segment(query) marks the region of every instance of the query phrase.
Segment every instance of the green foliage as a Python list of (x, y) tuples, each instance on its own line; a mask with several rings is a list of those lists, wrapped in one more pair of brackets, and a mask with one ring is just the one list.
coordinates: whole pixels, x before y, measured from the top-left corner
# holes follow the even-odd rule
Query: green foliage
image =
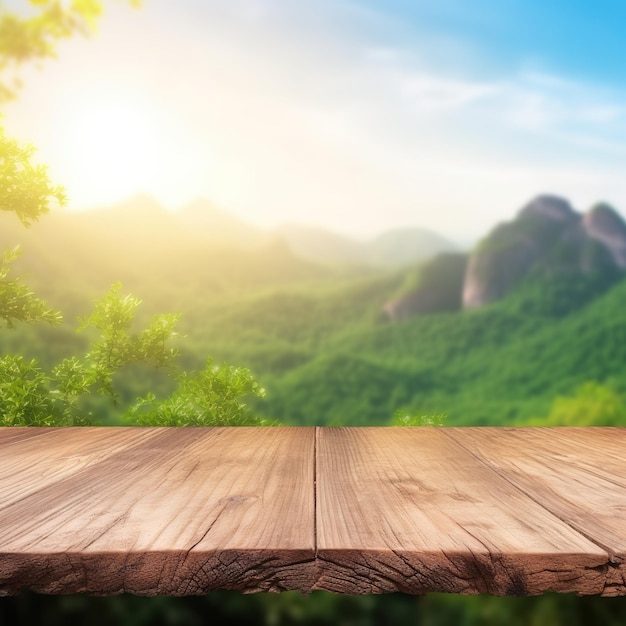
[(54, 311), (47, 306), (43, 300), (35, 297), (32, 291), (17, 278), (9, 278), (11, 263), (19, 257), (19, 248), (5, 252), (0, 259), (0, 321), (4, 322), (8, 327), (13, 327), (16, 322), (26, 322), (43, 321), (53, 324), (61, 322), (60, 313)]
[(59, 0), (29, 0), (30, 8), (30, 15), (24, 16), (11, 11), (3, 10), (0, 16), (0, 101), (13, 98), (21, 85), (17, 71), (23, 63), (37, 61), (56, 56), (57, 45), (60, 40), (66, 39), (78, 33), (86, 36), (93, 31), (103, 10), (102, 3), (98, 0), (73, 0), (66, 2)]
[(608, 290), (621, 279), (621, 272), (613, 267), (599, 272), (584, 274), (553, 276), (531, 277), (523, 282), (517, 290), (507, 298), (506, 309), (526, 315), (551, 316), (561, 317), (577, 311), (584, 305)]
[(13, 211), (24, 224), (28, 225), (38, 220), (41, 215), (48, 212), (53, 205), (65, 205), (67, 198), (61, 186), (52, 184), (49, 178), (47, 169), (44, 165), (33, 163), (34, 147), (29, 145), (23, 145), (14, 140), (7, 137), (4, 131), (0, 126), (0, 209), (7, 211)]
[[(144, 283), (142, 310), (158, 311), (166, 301), (175, 301), (186, 310), (179, 327), (186, 336), (178, 339), (181, 363), (187, 369), (202, 370), (208, 353), (218, 362), (237, 363), (250, 367), (268, 394), (263, 400), (252, 394), (247, 402), (251, 411), (271, 420), (304, 425), (386, 425), (397, 408), (404, 407), (411, 414), (447, 413), (446, 425), (510, 425), (547, 415), (555, 396), (569, 396), (587, 380), (610, 383), (618, 393), (626, 392), (626, 364), (623, 347), (626, 343), (626, 282), (620, 281), (590, 296), (595, 285), (587, 282), (578, 287), (563, 280), (508, 298), (487, 308), (471, 312), (424, 315), (392, 323), (377, 320), (384, 303), (396, 293), (407, 272), (362, 276), (331, 276), (306, 283), (299, 277), (275, 276), (276, 287), (246, 285), (245, 293), (218, 293), (198, 287), (206, 280), (204, 267), (180, 269), (186, 280)], [(82, 354), (76, 342), (88, 333), (73, 337), (67, 328), (19, 327), (3, 340), (15, 352), (35, 357), (48, 367), (73, 354)], [(171, 392), (165, 377), (142, 382), (126, 375), (116, 383), (118, 392), (129, 402), (145, 393), (139, 382), (160, 398)], [(83, 304), (64, 304), (74, 293), (68, 285), (49, 285), (44, 292), (48, 300), (61, 303), (69, 316), (79, 314)], [(78, 285), (88, 280), (75, 270)]]
[[(0, 210), (14, 212), (26, 227), (38, 220), (41, 215), (48, 212), (54, 203), (61, 205), (66, 202), (66, 197), (61, 187), (51, 184), (45, 166), (33, 164), (31, 159), (34, 151), (33, 146), (24, 146), (6, 136), (3, 130), (0, 126)], [(0, 320), (11, 326), (16, 322), (31, 322), (35, 321), (56, 322), (60, 321), (60, 314), (49, 309), (43, 301), (37, 298), (18, 278), (8, 279), (10, 265), (19, 255), (19, 248), (5, 252), (0, 260)]]
[(219, 366), (214, 364), (212, 359), (208, 359), (205, 368), (195, 375), (185, 372), (181, 373), (178, 378), (178, 387), (166, 400), (158, 401), (152, 392), (131, 407), (127, 415), (131, 422), (139, 425), (162, 426), (212, 426), (269, 425), (267, 421), (255, 417), (243, 401), (246, 396), (253, 395), (260, 398), (264, 397), (265, 391), (254, 379), (248, 369), (223, 364)]
[[(154, 368), (163, 368), (178, 381), (178, 388), (165, 400), (158, 400), (154, 392), (135, 400), (126, 411), (126, 423), (169, 426), (201, 425), (266, 425), (266, 421), (256, 418), (242, 400), (250, 394), (260, 398), (265, 394), (248, 369), (224, 365), (217, 367), (209, 359), (204, 370), (195, 375), (177, 370), (175, 361), (179, 351), (169, 345), (178, 336), (175, 330), (179, 315), (155, 315), (145, 329), (138, 331), (133, 330), (140, 301), (132, 295), (122, 295), (119, 282), (96, 304), (92, 313), (83, 319), (81, 329), (96, 334), (83, 357), (70, 356), (63, 359), (46, 373), (35, 360), (28, 361), (20, 356), (4, 356), (0, 362), (0, 377), (2, 393), (0, 400), (0, 425), (44, 426), (57, 425), (88, 425), (121, 421), (125, 411), (120, 402), (119, 382), (130, 366), (141, 364)], [(91, 408), (96, 394), (107, 397), (111, 402), (105, 421), (99, 421)]]
[(58, 419), (54, 404), (54, 396), (50, 393), (49, 378), (41, 370), (35, 360), (27, 361), (21, 356), (11, 355), (0, 356), (0, 426), (29, 426), (33, 425), (46, 426), (54, 425)]
[(468, 258), (466, 254), (443, 253), (409, 271), (398, 295), (405, 302), (405, 307), (410, 309), (412, 314), (422, 314), (452, 311), (459, 311), (462, 307), (462, 298), (463, 284)]
[(95, 626), (135, 626), (200, 625), (209, 623), (215, 626), (319, 626), (330, 624), (341, 626), (377, 626), (381, 625), (424, 626), (587, 626), (592, 623), (607, 626), (623, 626), (626, 613), (626, 598), (608, 598), (547, 593), (541, 596), (521, 598), (515, 597), (472, 596), (430, 593), (423, 596), (412, 596), (396, 593), (377, 596), (348, 596), (317, 591), (307, 596), (294, 592), (242, 594), (236, 591), (215, 591), (199, 597), (144, 597), (124, 595), (103, 598), (83, 595), (52, 596), (23, 592), (17, 597), (0, 598), (0, 624), (45, 624), (49, 626), (62, 626), (67, 623), (88, 624)]
[(409, 371), (376, 362), (371, 355), (352, 355), (348, 352), (324, 354), (304, 366), (274, 381), (268, 396), (268, 402), (273, 407), (270, 415), (284, 422), (305, 425), (340, 425), (355, 426), (367, 424), (386, 424), (394, 409), (411, 399), (411, 388), (419, 388), (430, 383), (427, 375)]
[(81, 358), (74, 356), (63, 359), (46, 374), (35, 360), (28, 361), (20, 356), (6, 355), (0, 361), (2, 385), (0, 424), (5, 426), (14, 425), (30, 426), (69, 425), (79, 425), (92, 423), (91, 415), (81, 412), (80, 397), (94, 392), (105, 394), (114, 399), (116, 395), (113, 385), (113, 375), (131, 363), (145, 362), (158, 366), (168, 366), (177, 352), (167, 346), (167, 342), (174, 337), (175, 316), (158, 316), (149, 327), (140, 333), (131, 334), (130, 329), (139, 301), (129, 296), (120, 296), (120, 285), (115, 285), (111, 290), (96, 306), (93, 313), (84, 321), (83, 328), (91, 327), (100, 332), (99, 338), (94, 342), (85, 356)]
[(452, 624), (467, 626), (585, 626), (589, 624), (601, 624), (605, 626), (618, 626), (623, 623), (626, 612), (626, 598), (578, 597), (571, 594), (560, 594), (548, 593), (541, 596), (520, 598), (515, 597), (467, 596), (444, 594), (428, 594), (420, 604), (420, 626), (441, 626)]
[(64, 415), (74, 424), (84, 423), (90, 419), (89, 415), (84, 416), (83, 409), (78, 401), (83, 396), (98, 393), (117, 401), (119, 395), (114, 386), (114, 376), (132, 364), (143, 363), (158, 368), (172, 368), (174, 360), (179, 352), (168, 344), (178, 336), (175, 330), (179, 315), (155, 315), (148, 327), (137, 333), (132, 328), (141, 301), (131, 295), (121, 296), (121, 284), (113, 285), (105, 297), (98, 301), (91, 314), (83, 319), (79, 330), (94, 329), (98, 335), (82, 359), (73, 356), (63, 359), (52, 371), (52, 379), (65, 406)]
[[(493, 306), (473, 312), (424, 315), (391, 324), (367, 323), (368, 313), (356, 303), (351, 309), (352, 319), (327, 330), (316, 342), (312, 338), (332, 320), (342, 320), (336, 315), (310, 322), (308, 334), (304, 331), (291, 343), (308, 351), (286, 371), (271, 370), (262, 360), (255, 361), (255, 372), (268, 390), (267, 401), (256, 409), (281, 420), (302, 424), (384, 425), (399, 406), (412, 413), (426, 414), (446, 410), (446, 425), (499, 425), (522, 424), (537, 416), (547, 414), (555, 396), (570, 395), (588, 379), (603, 383), (611, 381), (618, 392), (626, 391), (626, 364), (623, 347), (626, 343), (626, 282), (622, 281), (592, 297), (583, 292), (578, 307), (573, 307), (577, 291), (564, 285), (561, 292), (535, 291), (535, 301), (521, 307), (521, 299), (508, 298)], [(196, 332), (200, 338), (206, 333), (216, 348), (216, 356), (227, 360), (244, 353), (239, 341), (240, 333), (245, 334), (245, 358), (255, 359), (255, 345), (268, 353), (272, 344), (282, 351), (289, 328), (272, 330), (264, 325), (270, 309), (254, 321), (252, 306), (248, 317), (243, 303), (230, 309), (231, 318), (222, 328), (213, 328), (211, 324)], [(369, 317), (384, 301), (384, 295), (372, 298)], [(567, 301), (568, 314), (557, 314), (561, 296)], [(319, 294), (330, 314), (334, 297)], [(308, 313), (291, 310), (294, 324)], [(257, 328), (267, 329), (262, 338), (252, 332)], [(236, 321), (245, 317), (250, 320), (245, 328)], [(316, 301), (309, 303), (309, 310), (316, 310)]]
[(547, 417), (528, 421), (531, 425), (554, 426), (626, 426), (626, 403), (623, 395), (608, 386), (593, 382), (586, 382), (577, 389), (572, 396), (558, 396), (554, 401)]
[(159, 314), (154, 316), (148, 327), (139, 333), (133, 333), (131, 327), (136, 315), (136, 310), (142, 301), (131, 295), (120, 296), (121, 284), (116, 282), (105, 297), (99, 301), (91, 314), (81, 320), (79, 331), (89, 328), (99, 331), (100, 336), (87, 354), (82, 368), (89, 386), (96, 385), (98, 392), (113, 395), (112, 386), (114, 373), (132, 363), (141, 362), (157, 367), (165, 367), (171, 364), (178, 353), (176, 349), (168, 347), (168, 342), (177, 336), (175, 328), (180, 316), (173, 314)]
[[(102, 11), (102, 3), (98, 0), (73, 0), (66, 2), (59, 0), (29, 0), (30, 14), (25, 17), (0, 5), (0, 104), (16, 96), (21, 84), (18, 71), (26, 63), (56, 56), (56, 43), (77, 33), (87, 34), (93, 31)], [(51, 183), (46, 165), (34, 163), (33, 158), (35, 147), (21, 143), (7, 136), (4, 130), (0, 125), (0, 210), (14, 212), (26, 227), (36, 221), (52, 207), (65, 205), (67, 198), (62, 187)], [(50, 310), (17, 279), (7, 280), (8, 264), (17, 256), (15, 251), (6, 253), (0, 264), (0, 319), (10, 325), (17, 321), (59, 321), (59, 314)], [(136, 0), (130, 2), (136, 6)]]
[(394, 414), (390, 424), (391, 426), (406, 427), (444, 426), (447, 415), (443, 413), (420, 414), (412, 413), (402, 409), (398, 409)]

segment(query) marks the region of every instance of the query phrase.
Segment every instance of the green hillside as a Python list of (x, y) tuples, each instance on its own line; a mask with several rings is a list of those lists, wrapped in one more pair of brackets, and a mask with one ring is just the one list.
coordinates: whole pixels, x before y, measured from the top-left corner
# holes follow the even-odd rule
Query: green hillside
[[(413, 415), (445, 413), (448, 425), (517, 424), (546, 417), (556, 397), (576, 396), (580, 386), (589, 381), (606, 385), (617, 393), (626, 391), (626, 363), (621, 346), (626, 344), (626, 286), (621, 269), (608, 267), (601, 272), (542, 272), (540, 263), (504, 299), (477, 309), (460, 311), (459, 298), (466, 256), (448, 254), (425, 264), (399, 269), (321, 266), (298, 259), (280, 240), (260, 241), (254, 246), (238, 247), (231, 242), (237, 227), (229, 222), (230, 243), (200, 242), (197, 229), (186, 229), (158, 207), (146, 201), (125, 215), (125, 229), (117, 228), (119, 212), (57, 217), (26, 232), (19, 224), (2, 231), (3, 246), (20, 236), (25, 243), (25, 255), (20, 270), (37, 293), (66, 314), (62, 327), (21, 326), (0, 336), (2, 352), (36, 357), (45, 368), (86, 348), (89, 334), (76, 334), (76, 318), (88, 313), (95, 297), (103, 295), (112, 281), (121, 280), (125, 289), (143, 300), (139, 323), (155, 312), (182, 312), (180, 345), (182, 366), (200, 370), (209, 355), (219, 362), (249, 367), (267, 392), (265, 398), (250, 398), (251, 407), (262, 417), (290, 424), (385, 425), (398, 410)], [(167, 378), (147, 368), (134, 368), (120, 376), (120, 409), (138, 395), (153, 391), (159, 397), (172, 390)], [(391, 323), (386, 306), (408, 290), (422, 299), (410, 314)], [(446, 298), (448, 312), (429, 313), (427, 295)], [(109, 404), (93, 410), (104, 417), (112, 409)]]
[[(626, 344), (626, 319), (621, 313), (626, 305), (626, 282), (622, 281), (588, 303), (584, 284), (579, 288), (585, 297), (580, 308), (564, 316), (553, 308), (552, 293), (538, 289), (477, 311), (418, 316), (392, 324), (381, 319), (380, 308), (398, 280), (390, 277), (332, 291), (297, 295), (282, 291), (251, 301), (236, 301), (212, 315), (202, 330), (198, 330), (199, 343), (221, 359), (249, 364), (268, 390), (268, 397), (257, 409), (284, 422), (308, 424), (385, 424), (396, 410), (403, 407), (413, 412), (446, 412), (448, 424), (509, 424), (546, 414), (554, 396), (571, 392), (587, 380), (626, 382), (626, 362), (621, 346)], [(575, 297), (578, 291), (572, 287), (560, 297)]]

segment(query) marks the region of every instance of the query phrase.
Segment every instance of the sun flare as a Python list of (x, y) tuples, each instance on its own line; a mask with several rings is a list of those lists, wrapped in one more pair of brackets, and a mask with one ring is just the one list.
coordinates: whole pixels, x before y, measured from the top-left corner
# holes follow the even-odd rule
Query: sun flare
[(154, 120), (128, 103), (114, 101), (109, 103), (100, 103), (78, 114), (67, 138), (68, 157), (90, 178), (94, 176), (107, 178), (113, 186), (121, 190), (126, 187), (135, 185), (138, 180), (145, 180), (158, 174), (159, 168), (160, 138)]
[(213, 159), (210, 147), (202, 138), (194, 135), (181, 120), (147, 98), (112, 90), (106, 95), (96, 92), (80, 93), (64, 111), (58, 130), (63, 138), (63, 148), (58, 160), (60, 168), (59, 177), (67, 187), (71, 197), (81, 205), (105, 204), (123, 199), (136, 193), (139, 188), (175, 205), (180, 201), (180, 190), (193, 191), (193, 180), (210, 180)]

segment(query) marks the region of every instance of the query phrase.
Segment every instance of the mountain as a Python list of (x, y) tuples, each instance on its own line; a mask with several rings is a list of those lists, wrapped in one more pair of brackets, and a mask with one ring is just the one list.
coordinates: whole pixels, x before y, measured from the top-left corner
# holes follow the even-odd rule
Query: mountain
[(599, 241), (604, 245), (611, 255), (616, 266), (622, 269), (626, 268), (626, 223), (616, 212), (611, 206), (605, 203), (598, 203), (583, 218), (583, 227), (588, 236)]
[(177, 213), (167, 211), (149, 196), (139, 196), (112, 207), (82, 212), (58, 211), (45, 216), (27, 230), (11, 212), (0, 211), (0, 251), (21, 244), (23, 256), (15, 262), (14, 275), (23, 276), (26, 283), (55, 306), (66, 308), (65, 301), (69, 297), (75, 305), (79, 298), (83, 307), (91, 299), (102, 294), (114, 282), (121, 281), (125, 288), (138, 294), (148, 292), (169, 308), (176, 297), (191, 298), (190, 285), (209, 299), (251, 288), (317, 279), (326, 275), (327, 270), (297, 258), (281, 240), (228, 216), (204, 202), (196, 202)]
[(440, 253), (456, 251), (457, 246), (443, 237), (429, 230), (416, 228), (408, 228), (387, 231), (366, 244), (367, 251), (366, 256), (369, 263), (383, 267), (399, 267), (413, 265), (418, 262), (429, 259)]
[(279, 236), (285, 241), (292, 253), (299, 257), (312, 262), (322, 263), (328, 265), (337, 265), (341, 264), (348, 265), (358, 264), (363, 261), (364, 247), (362, 243), (344, 236), (323, 229), (295, 224), (286, 224), (278, 229)]
[(152, 245), (166, 241), (182, 240), (213, 247), (233, 247), (247, 249), (267, 244), (276, 239), (276, 236), (249, 224), (231, 214), (220, 209), (208, 199), (199, 198), (174, 211), (168, 211), (153, 198), (146, 195), (138, 195), (110, 207), (64, 214), (74, 222), (91, 231), (97, 230), (105, 236), (125, 239), (131, 237), (136, 244), (146, 243)]
[(295, 255), (310, 261), (328, 265), (368, 265), (373, 267), (390, 268), (407, 266), (429, 258), (441, 252), (455, 250), (456, 246), (441, 236), (428, 230), (416, 228), (399, 229), (388, 231), (369, 241), (359, 241), (322, 229), (292, 224), (287, 224), (280, 228), (279, 232)]
[(192, 234), (202, 238), (206, 243), (235, 246), (245, 248), (256, 247), (267, 244), (276, 236), (249, 224), (227, 212), (220, 209), (210, 200), (199, 198), (184, 206), (174, 214), (178, 223), (188, 234)]
[(516, 289), (529, 279), (548, 279), (558, 277), (566, 281), (575, 276), (614, 276), (626, 266), (626, 224), (614, 209), (605, 204), (595, 206), (585, 215), (576, 212), (566, 200), (555, 196), (542, 195), (535, 198), (522, 208), (513, 221), (499, 225), (486, 237), (482, 240), (470, 256), (463, 291), (463, 305), (465, 309), (478, 308), (502, 298)]
[[(592, 298), (622, 278), (626, 265), (626, 223), (614, 208), (605, 203), (596, 204), (585, 215), (575, 211), (567, 200), (553, 195), (539, 195), (524, 206), (513, 220), (499, 224), (479, 242), (466, 260), (466, 268), (460, 258), (453, 269), (449, 258), (437, 257), (420, 269), (414, 282), (397, 298), (387, 303), (384, 309), (389, 319), (395, 320), (418, 314), (449, 311), (455, 302), (465, 310), (478, 309), (507, 297), (515, 297), (521, 307), (536, 307), (540, 301), (545, 313), (562, 314)], [(460, 284), (459, 298), (452, 297)], [(540, 298), (535, 297), (539, 291), (545, 292)]]
[(401, 289), (401, 295), (388, 302), (384, 307), (385, 314), (392, 321), (398, 321), (416, 315), (452, 311), (458, 311), (461, 307), (461, 297), (468, 258), (466, 254), (452, 253), (443, 253), (424, 263), (408, 274)]

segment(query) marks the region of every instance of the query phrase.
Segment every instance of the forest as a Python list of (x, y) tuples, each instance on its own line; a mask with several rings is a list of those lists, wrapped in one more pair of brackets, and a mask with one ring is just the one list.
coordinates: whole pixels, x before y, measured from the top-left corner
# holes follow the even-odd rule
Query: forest
[[(129, 321), (136, 331), (160, 311), (182, 313), (168, 345), (177, 351), (177, 360), (184, 369), (200, 371), (207, 359), (247, 369), (266, 393), (245, 398), (248, 408), (261, 419), (299, 425), (388, 425), (399, 411), (412, 415), (445, 414), (445, 425), (615, 425), (621, 423), (624, 387), (626, 322), (620, 313), (626, 302), (626, 282), (620, 279), (608, 288), (585, 276), (531, 280), (505, 298), (479, 310), (423, 314), (392, 322), (383, 313), (384, 304), (413, 283), (421, 265), (396, 268), (318, 266), (300, 259), (278, 241), (247, 249), (194, 246), (183, 234), (169, 244), (187, 252), (160, 258), (160, 237), (144, 238), (142, 255), (118, 243), (115, 265), (106, 261), (107, 250), (114, 246), (116, 210), (109, 210), (110, 237), (99, 219), (97, 241), (78, 219), (83, 235), (78, 251), (66, 240), (69, 225), (46, 224), (53, 216), (30, 228), (22, 259), (14, 262), (16, 273), (25, 273), (35, 292), (66, 316), (62, 324), (17, 325), (4, 333), (5, 350), (36, 359), (45, 370), (79, 352), (87, 352), (100, 331), (93, 325), (77, 333), (78, 319), (88, 319), (95, 301), (118, 279), (123, 286), (116, 296), (100, 297), (101, 302), (134, 294), (138, 299)], [(135, 399), (149, 392), (163, 400), (174, 388), (166, 369), (137, 361), (112, 374), (118, 397), (114, 406), (108, 397), (97, 398), (93, 423), (119, 423)], [(49, 279), (67, 267), (74, 267), (72, 282), (62, 284)], [(567, 402), (586, 406), (567, 417), (561, 407)], [(20, 230), (11, 239), (4, 228), (5, 247), (16, 244)], [(124, 229), (128, 238), (139, 237), (139, 227)], [(125, 211), (129, 224), (133, 223), (131, 210)]]

